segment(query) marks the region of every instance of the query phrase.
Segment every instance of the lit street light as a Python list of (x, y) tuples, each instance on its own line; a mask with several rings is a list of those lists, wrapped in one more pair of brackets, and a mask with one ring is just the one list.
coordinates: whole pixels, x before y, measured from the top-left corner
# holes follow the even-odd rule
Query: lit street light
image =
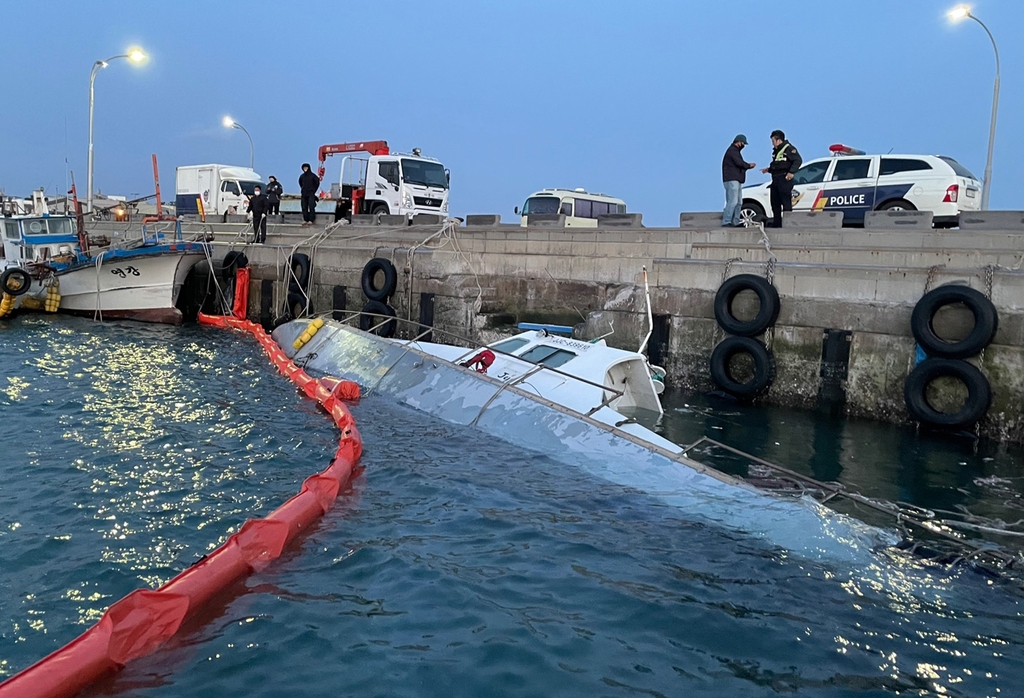
[(93, 211), (93, 166), (94, 158), (93, 135), (94, 111), (94, 84), (96, 76), (100, 70), (107, 67), (111, 61), (122, 58), (127, 59), (136, 64), (140, 63), (147, 57), (141, 49), (135, 48), (126, 53), (114, 56), (104, 60), (95, 62), (92, 69), (90, 79), (89, 106), (89, 138), (87, 180), (87, 200), (89, 212)]
[(969, 18), (977, 21), (987, 33), (992, 43), (995, 53), (996, 71), (987, 158), (984, 175), (984, 184), (981, 204), (981, 208), (986, 211), (989, 207), (989, 202), (991, 186), (992, 162), (1000, 85), (1000, 66), (998, 50), (993, 35), (985, 24), (971, 13), (969, 5), (959, 5), (948, 12), (948, 18), (955, 23)]
[(235, 121), (229, 116), (225, 116), (222, 122), (224, 127), (238, 129), (242, 130), (248, 138), (250, 143), (250, 169), (254, 169), (254, 147), (252, 138), (248, 131), (240, 124)]

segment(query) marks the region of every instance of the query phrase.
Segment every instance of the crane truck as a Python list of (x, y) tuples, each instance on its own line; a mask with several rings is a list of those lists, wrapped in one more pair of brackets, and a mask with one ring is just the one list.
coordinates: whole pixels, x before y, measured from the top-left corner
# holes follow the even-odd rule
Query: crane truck
[[(392, 153), (385, 140), (322, 145), (318, 151), (319, 168), (317, 173), (323, 183), (326, 172), (326, 158), (333, 155), (344, 155), (341, 165), (339, 181), (330, 185), (330, 194), (321, 191), (320, 198), (334, 200), (339, 215), (364, 214), (402, 215), (410, 218), (416, 214), (424, 213), (447, 216), (450, 173), (438, 160), (422, 156), (420, 149), (414, 148), (411, 154)], [(361, 157), (355, 153), (369, 153)]]

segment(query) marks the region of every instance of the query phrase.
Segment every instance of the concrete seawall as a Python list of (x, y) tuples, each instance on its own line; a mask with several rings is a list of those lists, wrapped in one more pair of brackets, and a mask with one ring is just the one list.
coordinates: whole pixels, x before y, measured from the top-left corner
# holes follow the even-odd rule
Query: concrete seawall
[[(283, 311), (287, 292), (283, 266), (293, 247), (312, 256), (312, 297), (314, 313), (334, 310), (343, 287), (344, 310), (357, 311), (366, 303), (359, 286), (362, 268), (373, 256), (392, 259), (400, 275), (392, 304), (400, 318), (425, 319), (436, 328), (486, 340), (518, 320), (581, 324), (587, 338), (614, 331), (608, 342), (635, 349), (647, 330), (641, 269), (647, 267), (657, 331), (651, 343), (652, 360), (667, 367), (669, 384), (689, 390), (712, 390), (708, 361), (714, 346), (726, 336), (714, 320), (713, 296), (725, 278), (740, 273), (765, 274), (770, 261), (782, 304), (778, 322), (768, 336), (776, 361), (776, 378), (764, 401), (774, 404), (827, 409), (894, 422), (908, 421), (902, 384), (915, 364), (915, 344), (910, 329), (911, 310), (927, 289), (950, 283), (966, 284), (990, 296), (999, 313), (999, 328), (993, 344), (971, 362), (980, 367), (993, 386), (994, 402), (979, 431), (999, 440), (1024, 442), (1024, 229), (985, 230), (983, 213), (975, 230), (941, 230), (878, 227), (878, 221), (864, 229), (797, 227), (768, 231), (769, 252), (759, 230), (710, 228), (707, 220), (694, 220), (692, 229), (643, 228), (637, 215), (599, 229), (561, 228), (558, 221), (542, 221), (543, 228), (501, 225), (495, 217), (469, 218), (472, 224), (441, 231), (441, 225), (344, 225), (314, 240), (323, 229), (284, 224), (270, 225), (267, 245), (243, 247), (253, 269), (250, 314), (267, 322)], [(215, 234), (218, 259), (231, 249), (242, 249), (242, 223), (183, 224), (185, 234)], [(973, 320), (965, 308), (948, 308), (935, 318), (950, 334), (965, 333)], [(93, 224), (94, 233), (124, 232), (125, 224)], [(835, 355), (837, 339), (849, 349)], [(735, 307), (739, 313), (746, 301), (741, 295)]]

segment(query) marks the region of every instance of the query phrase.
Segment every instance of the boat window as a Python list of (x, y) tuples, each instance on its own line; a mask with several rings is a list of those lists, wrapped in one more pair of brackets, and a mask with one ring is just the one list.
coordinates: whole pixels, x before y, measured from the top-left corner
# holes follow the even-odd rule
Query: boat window
[(512, 338), (490, 346), (490, 348), (500, 352), (509, 354), (513, 353), (528, 343), (528, 339), (518, 338)]
[(5, 221), (5, 235), (7, 239), (16, 240), (20, 238), (18, 221), (10, 220)]
[(23, 227), (26, 234), (33, 235), (39, 235), (46, 234), (46, 223), (45, 219), (30, 219), (23, 222)]
[(519, 357), (524, 360), (550, 367), (555, 368), (563, 365), (577, 356), (577, 354), (567, 350), (554, 347), (541, 345), (531, 349)]
[(71, 218), (52, 218), (48, 220), (49, 232), (52, 235), (74, 235)]

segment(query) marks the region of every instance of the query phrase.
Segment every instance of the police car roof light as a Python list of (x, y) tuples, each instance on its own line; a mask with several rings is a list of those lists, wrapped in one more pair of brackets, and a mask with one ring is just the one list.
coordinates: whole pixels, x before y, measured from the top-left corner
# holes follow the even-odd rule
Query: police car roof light
[(863, 155), (867, 154), (863, 151), (840, 144), (835, 144), (828, 146), (833, 156), (856, 155)]

